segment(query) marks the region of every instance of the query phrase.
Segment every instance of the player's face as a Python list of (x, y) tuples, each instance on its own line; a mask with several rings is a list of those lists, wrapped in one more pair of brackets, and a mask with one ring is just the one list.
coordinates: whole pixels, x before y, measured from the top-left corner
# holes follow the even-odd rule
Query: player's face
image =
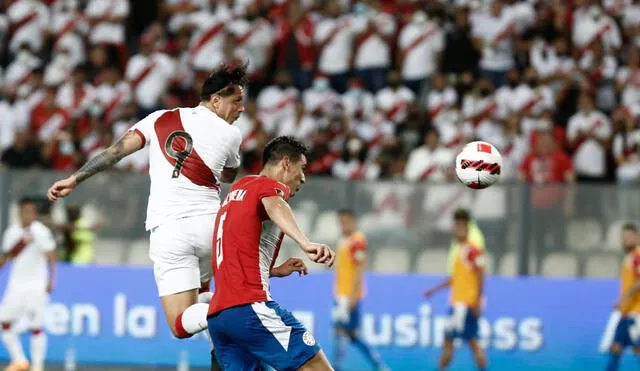
[(637, 246), (638, 242), (638, 237), (636, 233), (634, 231), (630, 230), (623, 230), (621, 236), (622, 244), (625, 251), (628, 251), (632, 249)]
[(465, 220), (456, 220), (454, 226), (454, 234), (457, 240), (461, 241), (465, 241), (467, 239), (468, 231), (468, 222)]
[(339, 219), (343, 235), (348, 235), (352, 233), (355, 229), (355, 219), (352, 215), (348, 214), (339, 214)]
[(287, 161), (285, 169), (285, 179), (284, 183), (290, 188), (291, 194), (290, 196), (293, 197), (305, 182), (306, 180), (304, 172), (305, 172), (307, 165), (307, 161), (306, 156), (302, 155), (299, 161), (296, 162), (292, 161)]
[(226, 97), (216, 96), (212, 99), (214, 100), (213, 104), (216, 114), (230, 124), (236, 121), (244, 110), (244, 89), (240, 87), (237, 87), (234, 93)]
[(20, 206), (20, 221), (23, 226), (28, 226), (36, 220), (38, 215), (36, 205), (32, 203), (26, 203)]

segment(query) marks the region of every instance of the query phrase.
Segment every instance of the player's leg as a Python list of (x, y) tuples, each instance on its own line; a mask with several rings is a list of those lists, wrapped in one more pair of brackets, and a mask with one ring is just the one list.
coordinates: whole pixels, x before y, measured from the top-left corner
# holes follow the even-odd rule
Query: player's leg
[(375, 370), (388, 370), (387, 366), (383, 363), (382, 359), (378, 352), (369, 346), (361, 337), (356, 329), (348, 330), (348, 335), (352, 343), (365, 357)]
[(198, 302), (198, 292), (201, 286), (199, 264), (191, 238), (185, 229), (185, 224), (189, 224), (191, 218), (186, 218), (161, 225), (151, 232), (150, 241), (150, 250), (149, 255), (154, 264), (154, 274), (165, 317), (168, 325), (173, 335), (179, 338), (187, 338), (207, 328), (206, 317), (208, 309), (208, 304)]
[(619, 369), (621, 357), (624, 347), (631, 344), (631, 340), (629, 334), (630, 321), (628, 317), (623, 316), (619, 321), (616, 327), (614, 338), (612, 344), (609, 349), (609, 358), (607, 364), (606, 371), (615, 371)]
[(334, 351), (333, 357), (334, 361), (333, 364), (337, 371), (341, 369), (345, 354), (350, 342), (348, 335), (345, 330), (338, 325), (337, 324), (335, 328)]
[(487, 368), (487, 363), (486, 354), (484, 350), (480, 345), (477, 339), (473, 339), (468, 341), (473, 354), (476, 365), (479, 371), (485, 371)]
[[(226, 328), (233, 328), (233, 331), (227, 331), (226, 335), (232, 337), (236, 344), (241, 344), (250, 353), (262, 362), (278, 370), (289, 371), (302, 369), (307, 370), (319, 370), (326, 371), (333, 370), (324, 354), (318, 355), (322, 350), (311, 333), (289, 312), (283, 309), (274, 301), (249, 304), (228, 309), (222, 312), (234, 313), (239, 325), (228, 324)], [(210, 328), (213, 339), (218, 353), (218, 343), (215, 338), (222, 335), (216, 333), (218, 328)], [(223, 370), (228, 371), (223, 359), (219, 359), (222, 363)], [(226, 318), (229, 322), (234, 318)]]
[(30, 323), (29, 327), (31, 331), (30, 347), (31, 355), (31, 371), (40, 371), (44, 370), (45, 361), (47, 349), (47, 336), (45, 332), (43, 332), (44, 318), (46, 307), (49, 301), (48, 295), (45, 291), (40, 293), (35, 293), (29, 296), (33, 299), (31, 303), (33, 304), (29, 310)]
[(446, 370), (450, 363), (453, 357), (454, 349), (453, 342), (453, 338), (447, 338), (444, 342), (441, 355), (438, 366), (440, 371)]
[(4, 297), (0, 306), (0, 323), (2, 327), (2, 341), (10, 357), (10, 365), (5, 369), (8, 371), (15, 371), (28, 370), (30, 365), (26, 358), (19, 336), (13, 327), (14, 322), (19, 318), (23, 310), (20, 299), (20, 296), (12, 292), (7, 292)]
[(479, 319), (469, 308), (466, 313), (463, 333), (461, 337), (467, 341), (471, 348), (478, 371), (485, 371), (487, 366), (486, 355), (484, 349), (480, 345), (479, 340)]
[[(234, 371), (239, 370), (243, 371), (247, 370), (252, 371), (263, 371), (258, 359), (246, 350), (234, 339), (237, 334), (242, 333), (245, 329), (243, 317), (245, 314), (241, 307), (235, 307), (223, 311), (212, 317), (208, 318), (208, 333), (216, 351), (212, 355), (212, 361), (215, 360), (215, 364), (216, 370)], [(212, 362), (212, 370), (214, 370), (214, 365)]]

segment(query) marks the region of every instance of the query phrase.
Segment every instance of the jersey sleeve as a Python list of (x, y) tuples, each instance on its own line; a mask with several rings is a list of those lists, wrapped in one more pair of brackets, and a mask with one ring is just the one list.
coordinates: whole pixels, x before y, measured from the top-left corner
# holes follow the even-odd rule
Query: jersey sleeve
[(18, 233), (17, 232), (16, 234), (17, 230), (12, 228), (12, 229), (6, 231), (3, 237), (2, 244), (2, 251), (3, 253), (7, 253), (11, 251), (15, 245), (21, 241), (22, 237), (23, 236)]
[(263, 198), (276, 196), (281, 197), (287, 202), (289, 198), (289, 191), (288, 187), (281, 183), (272, 179), (265, 178), (260, 186), (258, 195), (258, 199), (260, 202)]
[(363, 238), (357, 238), (352, 241), (350, 245), (350, 253), (353, 260), (357, 265), (361, 265), (366, 263), (367, 257), (367, 241)]
[(635, 254), (632, 263), (634, 276), (636, 279), (640, 278), (640, 256), (639, 254)]
[(134, 124), (129, 130), (139, 135), (143, 142), (143, 147), (147, 145), (150, 141), (154, 134), (155, 129), (154, 126), (156, 121), (164, 111), (157, 111), (150, 114), (143, 119)]
[(55, 239), (50, 229), (44, 226), (40, 227), (42, 228), (38, 228), (37, 233), (35, 237), (39, 240), (37, 242), (39, 248), (44, 252), (49, 252), (54, 250), (56, 246)]
[(232, 126), (232, 130), (231, 139), (229, 143), (227, 161), (226, 159), (225, 166), (227, 168), (238, 168), (241, 164), (240, 151), (240, 147), (242, 140), (242, 134), (240, 130), (236, 127)]
[(473, 245), (468, 246), (467, 261), (476, 269), (484, 269), (486, 266), (486, 256), (483, 251)]

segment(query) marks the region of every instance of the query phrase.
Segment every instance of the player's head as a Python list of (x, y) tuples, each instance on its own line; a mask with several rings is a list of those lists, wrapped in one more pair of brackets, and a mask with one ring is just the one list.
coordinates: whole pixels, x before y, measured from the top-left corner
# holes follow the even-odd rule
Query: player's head
[(71, 204), (73, 205), (70, 205), (66, 208), (67, 218), (70, 222), (74, 222), (80, 218), (82, 209), (80, 205), (76, 204)]
[(632, 223), (628, 223), (623, 226), (621, 232), (621, 239), (624, 250), (628, 252), (635, 248), (638, 244), (637, 227)]
[(468, 210), (464, 209), (459, 209), (454, 212), (454, 234), (455, 238), (459, 241), (466, 241), (468, 237), (469, 222), (471, 221), (471, 216)]
[(206, 104), (215, 113), (230, 124), (236, 120), (244, 110), (244, 89), (248, 82), (247, 75), (247, 63), (240, 65), (229, 65), (223, 64), (212, 72), (204, 82), (201, 91), (201, 102)]
[(38, 211), (37, 204), (36, 200), (30, 197), (24, 197), (19, 200), (19, 218), (21, 223), (24, 228), (30, 225), (38, 219)]
[(307, 165), (307, 154), (308, 150), (306, 146), (291, 136), (281, 136), (273, 139), (266, 145), (263, 154), (263, 168), (262, 173), (288, 186), (292, 197), (306, 181), (304, 173)]
[(348, 236), (356, 231), (356, 225), (357, 225), (355, 217), (351, 209), (339, 209), (338, 212), (338, 216), (343, 236)]

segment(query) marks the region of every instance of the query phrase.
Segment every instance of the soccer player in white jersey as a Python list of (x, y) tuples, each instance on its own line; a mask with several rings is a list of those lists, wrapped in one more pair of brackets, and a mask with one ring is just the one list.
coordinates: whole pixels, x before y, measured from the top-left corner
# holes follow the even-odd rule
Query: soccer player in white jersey
[[(89, 161), (71, 176), (52, 185), (47, 195), (53, 201), (70, 194), (77, 185), (91, 176), (112, 166), (123, 158), (149, 144), (151, 185), (146, 224), (146, 229), (150, 231), (150, 257), (154, 265), (154, 274), (166, 319), (173, 335), (179, 338), (187, 338), (207, 328), (206, 314), (211, 295), (208, 289), (211, 276), (211, 256), (214, 221), (220, 205), (220, 181), (229, 183), (234, 180), (240, 165), (239, 149), (242, 139), (240, 130), (232, 125), (244, 109), (244, 93), (247, 65), (235, 66), (222, 65), (211, 74), (203, 84), (200, 103), (197, 107), (156, 111), (137, 123), (116, 143)], [(205, 292), (197, 293), (202, 286)]]
[[(9, 279), (0, 307), (0, 322), (2, 326), (2, 340), (12, 360), (6, 371), (43, 371), (47, 339), (45, 334), (42, 330), (45, 311), (54, 282), (56, 257), (54, 252), (55, 242), (52, 232), (42, 223), (38, 219), (38, 213), (35, 201), (27, 197), (19, 201), (19, 222), (9, 227), (4, 234), (2, 244), (2, 255), (0, 259), (0, 267), (8, 261), (12, 263)], [(28, 328), (31, 333), (31, 366), (25, 356), (18, 334), (12, 326), (25, 315), (28, 319)]]

